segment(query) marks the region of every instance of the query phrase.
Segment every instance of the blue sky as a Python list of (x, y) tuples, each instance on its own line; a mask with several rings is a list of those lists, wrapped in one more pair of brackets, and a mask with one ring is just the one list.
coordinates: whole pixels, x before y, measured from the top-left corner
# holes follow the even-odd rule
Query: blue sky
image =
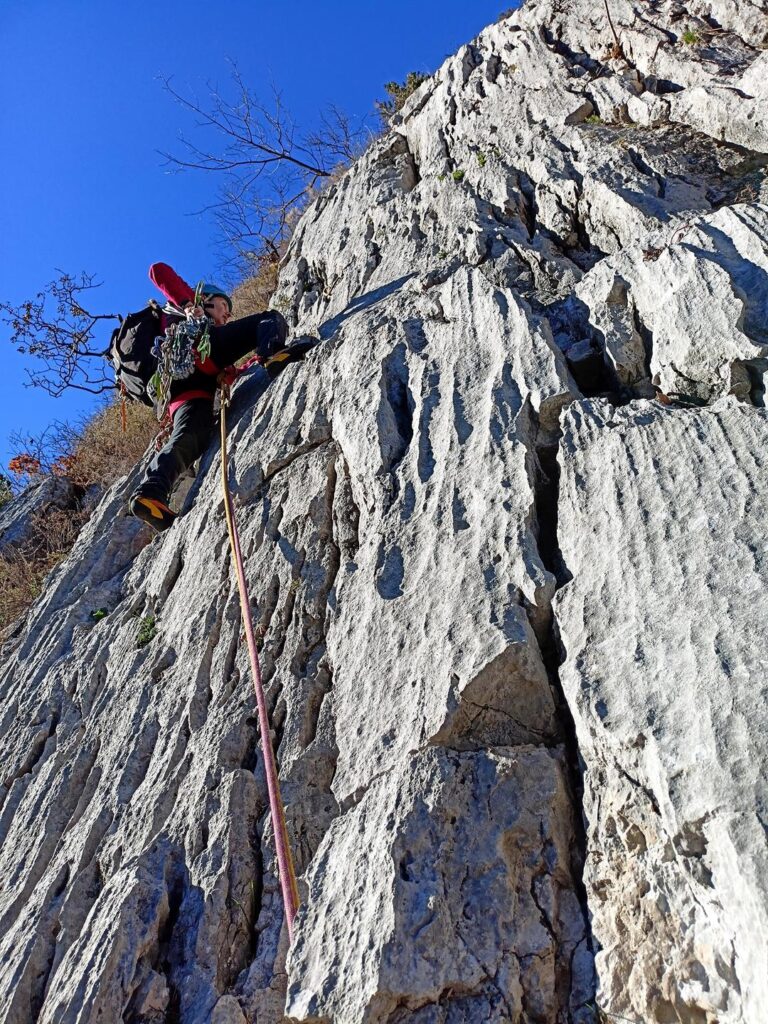
[[(311, 127), (323, 107), (333, 102), (361, 121), (369, 116), (386, 80), (403, 80), (409, 70), (429, 72), (511, 5), (507, 0), (390, 0), (386, 3), (338, 0), (318, 4), (297, 0), (225, 0), (213, 6), (196, 0), (125, 4), (107, 0), (0, 0), (3, 57), (0, 67), (2, 150), (0, 173), (0, 298), (15, 304), (32, 295), (55, 276), (56, 269), (93, 272), (104, 283), (92, 304), (94, 312), (125, 312), (140, 308), (153, 293), (146, 269), (156, 259), (171, 263), (187, 279), (221, 278), (214, 225), (210, 214), (197, 213), (215, 198), (216, 178), (203, 172), (171, 173), (157, 150), (175, 150), (180, 133), (195, 138), (192, 120), (163, 89), (160, 76), (171, 76), (178, 92), (205, 99), (209, 83), (227, 92), (230, 61), (235, 61), (253, 92), (266, 94), (273, 80), (300, 126)], [(0, 464), (13, 455), (7, 439), (13, 430), (38, 432), (55, 419), (75, 419), (96, 401), (77, 391), (56, 400), (24, 385), (24, 358), (13, 351), (7, 328), (0, 326), (0, 344), (4, 359), (0, 408)]]

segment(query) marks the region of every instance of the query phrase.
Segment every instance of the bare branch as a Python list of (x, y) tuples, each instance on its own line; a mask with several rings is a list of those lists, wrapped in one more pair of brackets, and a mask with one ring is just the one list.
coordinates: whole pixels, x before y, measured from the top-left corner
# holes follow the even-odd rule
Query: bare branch
[(323, 153), (339, 161), (350, 162), (358, 157), (364, 148), (368, 138), (368, 134), (363, 127), (353, 128), (350, 117), (337, 106), (332, 105), (321, 115), (319, 128), (307, 136), (306, 143), (310, 151)]
[(6, 302), (0, 302), (0, 321), (11, 329), (10, 340), (19, 352), (32, 357), (34, 367), (26, 369), (30, 386), (39, 387), (56, 398), (70, 388), (98, 393), (114, 388), (114, 384), (103, 357), (103, 350), (92, 346), (95, 328), (104, 320), (119, 319), (117, 314), (91, 313), (83, 305), (83, 295), (100, 287), (94, 276), (83, 272), (78, 278), (58, 269), (59, 276), (34, 297), (15, 306)]
[(331, 170), (320, 161), (310, 162), (297, 154), (304, 153), (309, 156), (308, 151), (295, 142), (295, 126), (283, 108), (279, 90), (273, 89), (274, 112), (270, 111), (248, 91), (236, 67), (232, 75), (239, 89), (240, 101), (237, 105), (224, 99), (216, 90), (211, 90), (211, 106), (207, 110), (195, 100), (188, 99), (174, 89), (169, 78), (163, 79), (166, 90), (183, 108), (196, 115), (200, 126), (215, 129), (224, 147), (217, 153), (208, 153), (200, 150), (183, 137), (181, 142), (192, 154), (193, 159), (183, 160), (171, 154), (163, 153), (169, 163), (177, 166), (208, 170), (231, 170), (238, 167), (261, 167), (279, 161), (283, 161), (314, 177), (328, 176)]
[(338, 107), (332, 107), (321, 116), (318, 129), (307, 134), (300, 131), (284, 103), (280, 90), (273, 84), (266, 102), (251, 92), (237, 66), (232, 66), (232, 91), (227, 96), (209, 85), (210, 93), (206, 102), (179, 93), (170, 79), (163, 79), (166, 90), (194, 119), (200, 134), (193, 139), (181, 136), (179, 152), (163, 152), (167, 165), (176, 170), (219, 171), (220, 185), (215, 201), (207, 205), (218, 223), (224, 264), (245, 272), (260, 265), (262, 257), (279, 258), (300, 212), (313, 197), (319, 183), (332, 179), (341, 163), (348, 163), (361, 153), (367, 140), (364, 128), (354, 126), (351, 119)]

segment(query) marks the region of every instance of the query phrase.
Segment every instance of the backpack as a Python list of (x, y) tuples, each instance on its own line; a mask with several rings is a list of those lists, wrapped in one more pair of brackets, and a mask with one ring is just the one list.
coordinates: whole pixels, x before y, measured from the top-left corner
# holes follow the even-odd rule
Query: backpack
[(105, 357), (113, 364), (117, 384), (126, 396), (151, 407), (155, 404), (147, 393), (147, 386), (157, 370), (157, 360), (153, 353), (154, 339), (162, 333), (161, 307), (152, 299), (145, 308), (124, 318), (119, 327), (114, 330)]

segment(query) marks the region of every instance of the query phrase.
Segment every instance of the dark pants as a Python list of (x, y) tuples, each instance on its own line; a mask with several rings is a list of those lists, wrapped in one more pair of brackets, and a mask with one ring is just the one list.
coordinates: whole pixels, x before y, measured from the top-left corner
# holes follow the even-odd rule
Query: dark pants
[(213, 400), (206, 398), (194, 398), (182, 403), (174, 413), (172, 433), (167, 443), (153, 458), (137, 493), (166, 503), (177, 478), (208, 448), (214, 429)]

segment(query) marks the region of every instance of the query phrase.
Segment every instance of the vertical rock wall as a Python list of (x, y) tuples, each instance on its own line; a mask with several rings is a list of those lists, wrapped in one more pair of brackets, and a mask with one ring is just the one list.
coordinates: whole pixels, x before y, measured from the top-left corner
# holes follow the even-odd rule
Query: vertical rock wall
[(636, 1021), (754, 1023), (765, 1000), (764, 744), (760, 713), (763, 553), (759, 518), (768, 336), (765, 52), (768, 18), (752, 3), (610, 3), (612, 28), (600, 4), (529, 3), (463, 48), (414, 94), (391, 128), (303, 216), (285, 260), (275, 301), (298, 332), (317, 331), (324, 343), (268, 389), (258, 370), (237, 387), (230, 428), (233, 482), (303, 903), (292, 951), (286, 947), (257, 731), (219, 492), (217, 445), (205, 457), (179, 523), (158, 539), (124, 515), (132, 478), (113, 488), (2, 653), (0, 745), (0, 1020), (4, 1024), (353, 1022), (589, 1022), (603, 1012)]
[(724, 398), (708, 409), (671, 411), (645, 402), (623, 409), (587, 404), (570, 407), (563, 426), (560, 534), (564, 560), (573, 578), (557, 595), (557, 616), (567, 657), (562, 672), (563, 685), (576, 719), (580, 751), (588, 767), (584, 806), (590, 853), (586, 873), (593, 927), (602, 947), (596, 962), (607, 1004), (626, 1015), (641, 1010), (650, 1019), (760, 1020), (768, 1003), (765, 936), (768, 923), (768, 854), (765, 835), (766, 778), (764, 642), (768, 622), (766, 542), (760, 527), (764, 506), (768, 413)]

